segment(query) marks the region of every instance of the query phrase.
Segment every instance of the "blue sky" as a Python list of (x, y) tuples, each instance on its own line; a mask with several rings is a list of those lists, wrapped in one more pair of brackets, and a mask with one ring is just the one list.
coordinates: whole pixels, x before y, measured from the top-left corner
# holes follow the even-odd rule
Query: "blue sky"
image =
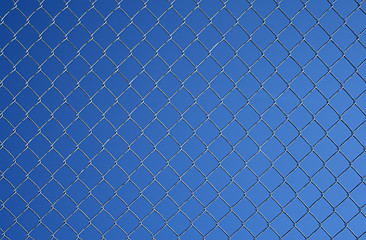
[(218, 239), (363, 239), (365, 220), (365, 135), (365, 38), (363, 22), (366, 18), (363, 1), (343, 0), (256, 0), (252, 1), (230, 0), (177, 0), (69, 1), (5, 0), (0, 2), (0, 172), (0, 231), (4, 239)]

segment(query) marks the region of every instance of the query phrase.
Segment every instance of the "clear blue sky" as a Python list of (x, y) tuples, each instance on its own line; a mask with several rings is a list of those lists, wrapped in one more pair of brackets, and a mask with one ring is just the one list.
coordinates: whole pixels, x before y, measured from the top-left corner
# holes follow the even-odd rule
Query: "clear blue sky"
[(253, 0), (174, 0), (92, 0), (46, 0), (41, 3), (36, 0), (1, 0), (0, 7), (0, 239), (198, 239), (365, 239), (366, 167), (364, 148), (366, 142), (365, 101), (365, 2), (357, 0)]

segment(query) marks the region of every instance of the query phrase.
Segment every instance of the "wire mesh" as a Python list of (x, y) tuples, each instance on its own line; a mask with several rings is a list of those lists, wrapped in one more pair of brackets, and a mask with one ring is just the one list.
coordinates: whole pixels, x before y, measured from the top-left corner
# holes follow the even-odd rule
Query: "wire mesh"
[(365, 151), (366, 138), (365, 109), (365, 22), (364, 2), (351, 0), (200, 0), (68, 0), (1, 0), (0, 5), (0, 199), (1, 203), (0, 222), (1, 239), (365, 239), (366, 220)]

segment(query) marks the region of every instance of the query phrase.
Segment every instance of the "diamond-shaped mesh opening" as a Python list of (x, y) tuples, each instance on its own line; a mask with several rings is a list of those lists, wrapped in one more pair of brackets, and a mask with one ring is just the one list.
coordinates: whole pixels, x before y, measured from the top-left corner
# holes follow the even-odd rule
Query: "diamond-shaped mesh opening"
[(361, 239), (365, 238), (366, 170), (365, 147), (366, 143), (365, 104), (365, 5), (362, 0), (131, 0), (1, 0), (0, 5), (0, 220), (1, 239), (345, 239)]

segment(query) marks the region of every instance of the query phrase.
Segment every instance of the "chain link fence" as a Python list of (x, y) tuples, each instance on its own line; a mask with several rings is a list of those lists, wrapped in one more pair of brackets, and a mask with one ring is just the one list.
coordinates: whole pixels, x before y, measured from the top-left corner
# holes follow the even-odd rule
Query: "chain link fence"
[(0, 223), (1, 239), (299, 239), (365, 239), (366, 220), (365, 216), (366, 190), (364, 179), (366, 173), (365, 74), (365, 2), (358, 0), (134, 0), (18, 0), (1, 0), (0, 5), (0, 139)]

